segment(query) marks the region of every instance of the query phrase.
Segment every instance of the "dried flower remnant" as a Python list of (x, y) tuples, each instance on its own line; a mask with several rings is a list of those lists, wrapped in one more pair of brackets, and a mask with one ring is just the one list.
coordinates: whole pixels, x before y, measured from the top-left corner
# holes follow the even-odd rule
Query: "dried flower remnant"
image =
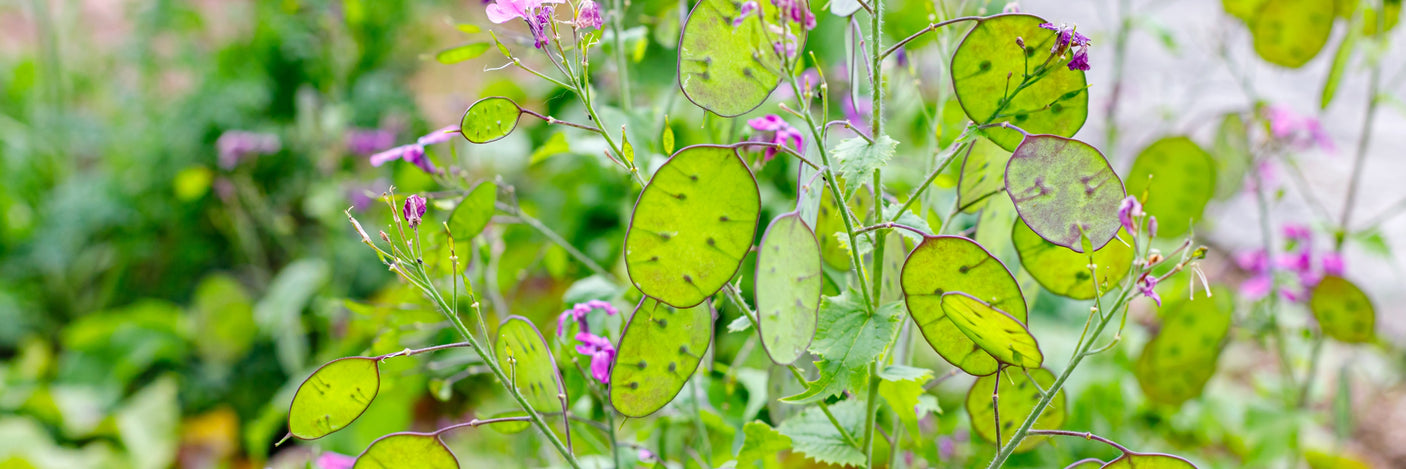
[(405, 201), (403, 208), (403, 215), (404, 219), (412, 229), (417, 229), (422, 222), (425, 213), (427, 209), (426, 200), (422, 197), (418, 195), (410, 195)]
[(227, 170), (232, 169), (249, 156), (265, 155), (279, 152), (281, 148), (281, 141), (277, 135), (236, 130), (225, 131), (217, 140), (216, 144), (218, 155), (218, 162), (220, 167)]

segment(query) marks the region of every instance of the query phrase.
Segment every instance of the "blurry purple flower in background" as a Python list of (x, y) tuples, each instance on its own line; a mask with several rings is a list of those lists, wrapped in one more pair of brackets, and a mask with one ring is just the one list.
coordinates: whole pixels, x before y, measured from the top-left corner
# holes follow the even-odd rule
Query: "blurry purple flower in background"
[[(762, 140), (778, 146), (787, 146), (799, 153), (804, 153), (804, 138), (802, 134), (779, 116), (774, 114), (770, 114), (762, 117), (754, 118), (748, 121), (749, 126), (762, 134)], [(770, 162), (780, 150), (774, 147), (768, 147), (764, 152), (763, 163)]]
[(355, 457), (345, 455), (333, 452), (323, 452), (315, 461), (314, 466), (319, 469), (351, 469), (355, 464)]
[(599, 4), (592, 0), (585, 0), (580, 5), (574, 23), (576, 28), (581, 29), (598, 29), (603, 24), (603, 20)]
[(460, 131), (458, 125), (449, 125), (431, 132), (417, 139), (417, 144), (424, 146), (448, 142)]
[(370, 183), (362, 184), (352, 184), (347, 187), (347, 197), (354, 210), (361, 211), (371, 206), (376, 200), (379, 195), (379, 189), (387, 187), (388, 184), (384, 178), (378, 178)]
[(395, 142), (395, 133), (389, 130), (381, 129), (352, 129), (347, 131), (344, 138), (346, 147), (349, 152), (360, 155), (372, 155), (383, 149), (393, 146)]
[(403, 209), (403, 215), (405, 220), (412, 229), (417, 229), (420, 224), (427, 209), (426, 201), (423, 197), (413, 194), (406, 198)]
[(951, 437), (947, 436), (943, 436), (938, 438), (939, 456), (944, 461), (950, 460), (956, 456), (956, 441)]
[(1288, 242), (1285, 247), (1285, 252), (1274, 258), (1271, 265), (1271, 256), (1263, 250), (1243, 252), (1235, 256), (1236, 264), (1252, 276), (1242, 282), (1239, 288), (1241, 296), (1252, 301), (1260, 299), (1274, 292), (1275, 286), (1274, 269), (1291, 275), (1296, 282), (1281, 280), (1278, 291), (1281, 296), (1292, 302), (1304, 301), (1312, 289), (1327, 275), (1343, 275), (1344, 263), (1340, 253), (1329, 252), (1317, 257), (1316, 268), (1312, 245), (1312, 232), (1307, 226), (1296, 224), (1286, 224), (1281, 228)]
[(609, 384), (609, 373), (616, 356), (616, 350), (607, 338), (591, 334), (587, 332), (581, 332), (574, 337), (582, 344), (575, 347), (578, 353), (591, 356), (590, 370), (592, 377), (605, 384)]
[(906, 52), (906, 47), (899, 47), (895, 52), (897, 65), (902, 68), (906, 68), (909, 64), (909, 58)]
[(278, 136), (270, 133), (260, 133), (236, 130), (225, 131), (217, 140), (216, 144), (218, 155), (218, 163), (221, 168), (228, 170), (238, 165), (240, 161), (249, 156), (277, 153), (281, 148), (281, 143)]
[(1344, 261), (1340, 253), (1334, 252), (1330, 252), (1324, 255), (1320, 260), (1321, 267), (1325, 275), (1340, 276), (1344, 274)]
[(1314, 117), (1298, 114), (1286, 106), (1280, 105), (1271, 105), (1261, 108), (1261, 113), (1264, 119), (1268, 121), (1270, 133), (1273, 138), (1280, 140), (1296, 150), (1302, 151), (1316, 146), (1328, 153), (1335, 153), (1336, 148), (1332, 140), (1323, 128), (1320, 121)]
[(1003, 8), (1002, 13), (1019, 13), (1021, 10), (1018, 2), (1011, 1), (1007, 3)]
[(741, 5), (740, 12), (737, 17), (733, 19), (732, 24), (734, 28), (740, 27), (748, 16), (759, 11), (759, 4), (754, 0), (749, 0)]
[(637, 453), (638, 459), (642, 462), (655, 462), (657, 458), (656, 454), (650, 450), (646, 448), (639, 448)]
[(614, 315), (618, 313), (618, 309), (614, 307), (611, 303), (601, 300), (590, 300), (584, 303), (575, 303), (572, 308), (561, 312), (557, 319), (558, 325), (557, 336), (563, 336), (567, 330), (567, 319), (570, 318), (579, 325), (581, 332), (589, 332), (589, 327), (586, 318), (589, 313), (597, 309), (605, 311), (607, 315)]
[(369, 159), (372, 166), (378, 167), (390, 161), (402, 160), (412, 163), (426, 173), (434, 174), (439, 171), (426, 155), (424, 146), (448, 142), (458, 131), (457, 126), (446, 126), (431, 132), (419, 138), (416, 143), (403, 145), (374, 154)]
[(869, 128), (869, 120), (872, 113), (872, 102), (865, 100), (857, 102), (847, 92), (843, 102), (843, 109), (846, 119), (854, 129), (855, 131), (867, 136), (868, 134), (864, 129)]

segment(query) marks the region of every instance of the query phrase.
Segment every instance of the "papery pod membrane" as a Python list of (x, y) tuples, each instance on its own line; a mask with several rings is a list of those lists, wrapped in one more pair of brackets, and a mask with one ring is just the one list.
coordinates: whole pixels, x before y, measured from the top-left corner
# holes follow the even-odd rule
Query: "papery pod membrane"
[(636, 418), (648, 416), (672, 401), (695, 371), (712, 341), (714, 313), (707, 301), (686, 309), (676, 309), (647, 296), (640, 303), (627, 323), (620, 339), (615, 363), (611, 370), (609, 395), (612, 406), (623, 415)]
[(313, 372), (299, 387), (290, 406), (288, 422), (290, 432), (294, 437), (306, 440), (317, 439), (344, 428), (365, 412), (379, 391), (380, 377), (376, 359), (365, 357), (346, 357), (329, 362)]
[(484, 181), (475, 186), (456, 206), (448, 221), (449, 230), (456, 242), (466, 242), (479, 235), (491, 220), (494, 213), (497, 194), (497, 185), (491, 181)]
[[(1089, 255), (1075, 252), (1065, 247), (1048, 242), (1035, 233), (1021, 219), (1016, 219), (1012, 227), (1011, 238), (1025, 271), (1043, 287), (1054, 294), (1078, 300), (1094, 299), (1097, 293), (1108, 293), (1127, 275), (1135, 254), (1132, 247), (1118, 240), (1111, 241), (1093, 253), (1092, 262), (1096, 267), (1091, 272)], [(1096, 288), (1094, 271), (1098, 273)]]
[(1050, 135), (1030, 135), (1017, 147), (1006, 166), (1005, 177), (1006, 192), (1018, 211), (1020, 217), (1036, 233), (1049, 242), (1083, 253), (1083, 239), (1087, 238), (1095, 250), (1105, 246), (1121, 228), (1117, 215), (1119, 204), (1126, 195), (1123, 183), (1099, 150), (1081, 141)]
[(759, 1), (757, 11), (743, 18), (735, 27), (732, 21), (741, 14), (742, 1), (728, 0), (701, 0), (691, 11), (679, 39), (677, 74), (679, 86), (687, 98), (700, 107), (723, 117), (733, 117), (747, 113), (763, 103), (777, 86), (785, 71), (771, 40), (783, 34), (768, 30), (762, 24), (788, 31), (797, 38), (795, 50), (804, 50), (805, 32), (799, 24), (788, 20), (779, 25), (773, 21), (778, 18), (774, 2)]
[(1363, 291), (1351, 282), (1339, 276), (1326, 276), (1312, 289), (1309, 306), (1323, 333), (1329, 337), (1345, 343), (1369, 343), (1375, 336), (1375, 312), (1373, 304)]
[[(1052, 372), (1042, 368), (1029, 370), (1029, 377), (1019, 369), (1007, 368), (1000, 373), (978, 378), (968, 392), (965, 403), (973, 431), (983, 439), (994, 442), (996, 438), (996, 406), (999, 401), (1000, 432), (1001, 440), (997, 445), (1004, 446), (1042, 398), (1040, 389), (1049, 389), (1056, 379)], [(1032, 428), (1049, 430), (1061, 428), (1066, 419), (1066, 397), (1061, 389), (1050, 404), (1036, 420)], [(1016, 448), (1016, 452), (1028, 452), (1047, 438), (1037, 435), (1027, 435)], [(993, 394), (999, 395), (994, 403)]]
[(948, 362), (970, 374), (980, 376), (995, 373), (999, 365), (998, 361), (983, 350), (954, 324), (942, 307), (942, 296), (949, 292), (963, 292), (1004, 312), (1021, 323), (1025, 322), (1027, 313), (1026, 304), (1016, 280), (1005, 266), (980, 245), (969, 239), (956, 236), (929, 236), (909, 254), (903, 266), (901, 282), (907, 308), (912, 318), (931, 347)]
[(979, 137), (971, 142), (972, 148), (963, 160), (958, 185), (958, 204), (968, 213), (973, 213), (985, 206), (986, 202), (983, 197), (989, 198), (993, 192), (1003, 189), (1005, 185), (1004, 181), (1005, 169), (1012, 154), (988, 139)]
[(1141, 198), (1145, 192), (1147, 198), (1142, 201), (1144, 212), (1157, 217), (1159, 224), (1158, 237), (1168, 238), (1180, 236), (1190, 230), (1193, 222), (1199, 221), (1207, 204), (1215, 193), (1217, 185), (1216, 164), (1210, 155), (1187, 137), (1165, 137), (1145, 148), (1137, 157), (1126, 177), (1128, 193)]
[(1145, 395), (1152, 401), (1177, 407), (1202, 393), (1206, 383), (1215, 373), (1223, 344), (1229, 332), (1235, 301), (1229, 290), (1216, 286), (1211, 297), (1198, 294), (1196, 299), (1183, 298), (1170, 301), (1162, 311), (1162, 328), (1155, 337), (1147, 343), (1134, 365), (1134, 373)]
[(756, 304), (759, 333), (763, 347), (774, 362), (780, 365), (789, 365), (803, 355), (814, 337), (818, 320), (817, 314), (824, 283), (820, 247), (814, 234), (796, 212), (789, 212), (774, 219), (763, 236), (757, 255), (757, 265), (755, 279)]
[(351, 469), (459, 469), (459, 464), (455, 456), (434, 433), (413, 433), (407, 432), (389, 434), (374, 441), (356, 460)]
[(1218, 128), (1212, 147), (1217, 175), (1215, 198), (1219, 200), (1225, 200), (1239, 193), (1242, 187), (1251, 159), (1248, 129), (1244, 120), (1239, 114), (1231, 113), (1224, 116)]
[[(977, 124), (1011, 123), (1030, 133), (1072, 136), (1083, 126), (1088, 114), (1088, 96), (1084, 71), (1067, 69), (1068, 52), (1064, 57), (1047, 61), (1057, 38), (1057, 33), (1038, 27), (1047, 20), (1027, 14), (1003, 14), (982, 19), (964, 38), (953, 55), (951, 69), (955, 94), (966, 114)], [(1021, 134), (1014, 130), (996, 127), (986, 129), (982, 132), (1003, 148), (1012, 152), (1021, 141)], [(1048, 63), (1048, 75), (1011, 97), (1006, 94), (1015, 89), (1022, 78)], [(1023, 49), (1015, 43), (1019, 37), (1026, 43)]]
[(520, 316), (508, 316), (498, 327), (494, 351), (500, 366), (513, 385), (533, 408), (544, 413), (564, 412), (566, 400), (560, 396), (566, 393), (550, 347), (535, 325), (529, 320)]
[[(852, 268), (852, 259), (848, 250), (840, 240), (845, 234), (844, 214), (840, 210), (830, 191), (823, 186), (823, 181), (817, 180), (816, 185), (821, 185), (820, 203), (815, 228), (825, 263), (833, 268), (845, 270)], [(848, 199), (847, 205), (850, 211), (860, 220), (867, 222), (873, 209), (873, 190), (865, 186)]]
[(950, 292), (943, 295), (941, 305), (947, 316), (959, 330), (983, 350), (1002, 363), (1022, 368), (1037, 368), (1042, 365), (1043, 355), (1036, 340), (1023, 323), (1006, 313), (970, 295), (960, 292)]
[(502, 97), (489, 97), (481, 99), (470, 106), (461, 119), (460, 132), (469, 142), (480, 144), (498, 140), (510, 134), (516, 127), (522, 112), (520, 108), (512, 100)]
[(755, 177), (733, 147), (698, 145), (681, 149), (660, 167), (642, 191), (635, 206), (625, 241), (625, 262), (631, 280), (644, 294), (672, 306), (685, 308), (697, 305), (718, 291), (738, 270), (750, 250), (760, 214), (760, 195)]
[(1196, 469), (1195, 465), (1180, 457), (1171, 455), (1142, 453), (1125, 453), (1124, 455), (1104, 465), (1101, 469)]
[(1260, 4), (1254, 16), (1247, 20), (1252, 34), (1255, 52), (1267, 62), (1284, 67), (1295, 68), (1303, 66), (1316, 56), (1328, 41), (1334, 21), (1334, 0), (1266, 0)]

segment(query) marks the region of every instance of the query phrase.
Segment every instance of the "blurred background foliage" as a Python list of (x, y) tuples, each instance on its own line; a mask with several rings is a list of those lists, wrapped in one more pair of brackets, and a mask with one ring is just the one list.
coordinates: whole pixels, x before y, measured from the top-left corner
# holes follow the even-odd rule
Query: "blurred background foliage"
[[(373, 168), (348, 135), (380, 130), (402, 143), (452, 122), (478, 96), (505, 95), (544, 113), (576, 119), (584, 114), (572, 98), (517, 71), (484, 72), (502, 62), (495, 52), (454, 66), (436, 63), (436, 52), (462, 43), (483, 43), (488, 34), (455, 25), (484, 24), (481, 2), (352, 0), (186, 1), (34, 1), (0, 3), (0, 296), (0, 467), (300, 467), (317, 450), (356, 454), (382, 434), (408, 429), (425, 430), (509, 407), (468, 355), (455, 352), (385, 363), (381, 393), (367, 414), (346, 430), (310, 445), (277, 447), (293, 390), (312, 368), (331, 359), (452, 341), (455, 336), (415, 291), (393, 280), (347, 226), (346, 207), (371, 227), (396, 215), (378, 197), (392, 183), (401, 194), (438, 190), (432, 180), (409, 164)], [(1316, 415), (1267, 402), (1263, 376), (1274, 374), (1261, 342), (1238, 346), (1203, 398), (1174, 409), (1147, 402), (1130, 371), (1148, 334), (1133, 328), (1115, 353), (1091, 361), (1069, 389), (1068, 428), (1093, 431), (1127, 445), (1174, 449), (1209, 467), (1262, 467), (1301, 451), (1298, 432), (1326, 434), (1320, 447), (1348, 446), (1376, 464), (1400, 464), (1403, 456), (1374, 441), (1401, 443), (1400, 429), (1367, 427), (1345, 388), (1351, 381), (1327, 368)], [(458, 140), (435, 156), (480, 179), (501, 178), (516, 204), (619, 276), (620, 241), (637, 188), (602, 156), (603, 141), (525, 121), (517, 133), (492, 145), (471, 147)], [(591, 273), (536, 230), (518, 223), (495, 223), (464, 257), (494, 317), (517, 313), (549, 327), (558, 311), (578, 300), (618, 296), (623, 289)], [(632, 1), (626, 34), (637, 94), (661, 97), (640, 109), (606, 111), (604, 121), (625, 123), (642, 160), (657, 165), (668, 151), (659, 137), (667, 125), (679, 146), (739, 140), (743, 124), (704, 116), (674, 91), (674, 56), (681, 12), (679, 1)], [(752, 413), (786, 415), (774, 398), (791, 393), (768, 385), (764, 354), (734, 364), (745, 337), (725, 331), (738, 312), (721, 308), (714, 361), (740, 367), (714, 370), (701, 393), (683, 393), (673, 406), (703, 405), (716, 453), (728, 456)], [(890, 132), (909, 149), (929, 149), (956, 138), (963, 122), (935, 122), (936, 109), (953, 106), (946, 86), (923, 74), (943, 61), (933, 53), (933, 63), (896, 74)], [(958, 467), (985, 463), (994, 449), (972, 436), (961, 406), (969, 379), (962, 376), (935, 390), (945, 412), (925, 424), (933, 459)], [(465, 465), (535, 466), (550, 459), (532, 438), (479, 430), (451, 441)], [(1030, 312), (1052, 357), (1070, 351), (1087, 308), (1042, 292)], [(847, 85), (843, 24), (826, 16), (808, 42), (831, 84), (830, 115), (843, 118)], [(785, 160), (759, 167), (765, 220), (790, 209), (796, 162)], [(273, 134), (282, 142), (275, 152), (220, 165), (216, 140), (232, 129)], [(1098, 452), (1083, 441), (1065, 441), (1013, 459), (1012, 467), (1054, 467)], [(896, 39), (925, 26), (936, 11), (928, 1), (890, 1), (888, 35)], [(676, 413), (629, 427), (637, 435), (681, 447), (693, 417)], [(1400, 382), (1400, 349), (1383, 343), (1351, 359), (1368, 362), (1376, 383)], [(895, 163), (917, 169), (885, 173), (899, 192), (919, 183), (926, 156), (915, 150)], [(516, 52), (532, 50), (517, 26), (494, 29)], [(953, 36), (933, 35), (911, 43), (909, 49), (950, 50)], [(1403, 413), (1406, 392), (1396, 383), (1375, 390)], [(1164, 23), (1146, 25), (1160, 47), (1178, 47)], [(917, 363), (943, 372), (949, 367), (924, 347)], [(565, 373), (571, 395), (586, 394), (580, 374)], [(1244, 277), (1226, 262), (1217, 281)], [(972, 11), (997, 12), (1005, 2), (981, 2)], [(1317, 467), (1347, 467), (1324, 452)], [(1035, 14), (1078, 20), (1077, 14), (1036, 10)], [(611, 89), (615, 75), (602, 71), (600, 89)], [(937, 181), (946, 190), (955, 186), (955, 173)], [(1009, 241), (998, 254), (1014, 267)], [(434, 225), (449, 214), (431, 209)], [(808, 464), (793, 454), (786, 465)]]

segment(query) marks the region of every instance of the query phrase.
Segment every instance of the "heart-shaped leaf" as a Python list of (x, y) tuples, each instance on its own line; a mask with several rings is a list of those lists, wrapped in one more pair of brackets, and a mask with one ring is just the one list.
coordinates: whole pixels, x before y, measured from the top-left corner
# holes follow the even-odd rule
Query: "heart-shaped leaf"
[(345, 427), (361, 415), (369, 406), (378, 393), (380, 380), (376, 359), (364, 357), (347, 357), (328, 362), (317, 370), (299, 386), (291, 404), (288, 421), (290, 432), (296, 438), (307, 440), (320, 438)]
[(1215, 193), (1217, 185), (1216, 165), (1211, 156), (1187, 137), (1166, 137), (1155, 142), (1139, 154), (1127, 176), (1128, 193), (1141, 197), (1145, 192), (1146, 198), (1143, 202), (1143, 211), (1158, 218), (1159, 225), (1157, 237), (1175, 237), (1186, 233), (1195, 221), (1199, 221), (1207, 204)]
[(495, 343), (495, 354), (500, 366), (516, 388), (533, 408), (540, 412), (554, 412), (565, 411), (565, 399), (558, 397), (566, 393), (557, 366), (549, 346), (534, 324), (522, 316), (508, 316), (499, 326)]
[(460, 131), (468, 141), (479, 144), (492, 142), (507, 136), (515, 129), (522, 112), (518, 105), (508, 98), (500, 97), (490, 97), (481, 99), (470, 106), (466, 111), (461, 120)]
[(1334, 18), (1334, 0), (1268, 0), (1262, 2), (1253, 17), (1248, 20), (1256, 53), (1267, 62), (1290, 68), (1297, 68), (1304, 65), (1317, 55), (1327, 42), (1332, 30)]
[(1151, 400), (1176, 407), (1199, 395), (1216, 370), (1223, 342), (1229, 331), (1235, 302), (1229, 290), (1218, 286), (1211, 297), (1201, 296), (1193, 300), (1183, 298), (1162, 309), (1163, 320), (1161, 331), (1145, 346), (1134, 367), (1134, 373), (1144, 393)]
[(954, 236), (933, 236), (927, 238), (908, 256), (901, 274), (901, 283), (909, 313), (932, 348), (948, 362), (970, 374), (981, 376), (995, 373), (999, 364), (997, 360), (984, 351), (954, 324), (942, 307), (942, 296), (949, 292), (964, 292), (1006, 313), (1022, 323), (1026, 320), (1026, 304), (1018, 284), (1008, 269), (984, 248), (970, 239)]
[(698, 145), (682, 149), (662, 165), (641, 193), (635, 207), (625, 241), (626, 266), (632, 281), (644, 294), (676, 307), (692, 307), (717, 292), (740, 268), (743, 257), (750, 251), (760, 213), (760, 197), (756, 179), (733, 147)]
[(1020, 219), (1016, 219), (1012, 228), (1011, 238), (1023, 267), (1041, 286), (1055, 294), (1079, 300), (1094, 299), (1096, 291), (1106, 293), (1127, 275), (1135, 254), (1131, 247), (1119, 241), (1112, 241), (1094, 252), (1092, 257), (1098, 273), (1098, 289), (1095, 289), (1093, 273), (1089, 269), (1089, 256), (1046, 241), (1034, 232)]
[(406, 468), (429, 469), (458, 469), (459, 465), (455, 456), (434, 433), (411, 433), (407, 432), (389, 434), (374, 441), (356, 460), (351, 469), (399, 469)]
[[(973, 431), (985, 440), (995, 442), (996, 438), (997, 414), (995, 404), (999, 402), (1000, 446), (1005, 445), (1042, 398), (1042, 389), (1049, 389), (1056, 379), (1050, 371), (1042, 368), (1029, 370), (1029, 378), (1023, 371), (1007, 368), (1000, 373), (981, 377), (976, 380), (966, 397), (966, 408), (970, 418)], [(1038, 429), (1058, 429), (1066, 421), (1066, 398), (1061, 389), (1050, 404), (1037, 419), (1031, 428)], [(1042, 436), (1032, 435), (1025, 437), (1017, 447), (1016, 452), (1029, 451), (1046, 439)], [(999, 397), (993, 403), (993, 394)]]
[(1037, 368), (1042, 365), (1043, 355), (1036, 340), (1023, 323), (1003, 311), (992, 307), (983, 301), (963, 292), (948, 292), (942, 296), (941, 305), (947, 316), (958, 329), (979, 347), (1001, 363), (1024, 368)]
[[(740, 16), (743, 2), (731, 0), (701, 0), (690, 13), (679, 40), (677, 75), (679, 85), (686, 97), (696, 105), (723, 117), (734, 117), (748, 112), (761, 105), (776, 87), (784, 71), (771, 40), (787, 33), (797, 36), (795, 50), (804, 50), (805, 31), (795, 22), (775, 23), (777, 16), (774, 3), (766, 1), (756, 2), (757, 10), (745, 16)], [(787, 32), (769, 31), (768, 28), (777, 28)], [(734, 25), (734, 20), (741, 17), (741, 22)], [(801, 8), (809, 9), (802, 0)]]
[(1180, 457), (1171, 455), (1143, 453), (1133, 453), (1129, 452), (1105, 465), (1101, 469), (1196, 469), (1195, 465)]
[[(1081, 128), (1087, 117), (1088, 98), (1084, 71), (1066, 69), (1065, 64), (1068, 56), (1047, 61), (1057, 37), (1057, 33), (1039, 27), (1045, 20), (1035, 16), (1023, 14), (1005, 14), (982, 19), (964, 38), (953, 55), (951, 67), (955, 94), (966, 114), (977, 124), (1009, 122), (1031, 133), (1071, 136)], [(984, 133), (1000, 146), (1013, 151), (1021, 140), (1021, 134), (1013, 130), (998, 127), (986, 129)], [(1018, 86), (1024, 77), (1034, 74), (1042, 66), (1050, 67), (1048, 75), (1022, 89)], [(1025, 42), (1024, 49), (1015, 43), (1018, 38)]]
[(1083, 253), (1081, 236), (1086, 236), (1095, 249), (1103, 247), (1114, 237), (1121, 226), (1117, 217), (1118, 206), (1125, 195), (1123, 183), (1098, 149), (1080, 141), (1051, 135), (1033, 135), (1026, 138), (1014, 152), (1006, 168), (1005, 179), (1006, 189), (1020, 216), (1034, 232), (1050, 242)]
[(758, 252), (755, 290), (761, 343), (774, 363), (787, 366), (803, 355), (815, 335), (818, 309), (824, 281), (821, 265), (820, 247), (814, 234), (796, 212), (790, 212), (775, 218), (764, 234)]
[(1310, 308), (1318, 322), (1323, 333), (1336, 340), (1347, 343), (1363, 343), (1371, 341), (1374, 336), (1375, 311), (1372, 303), (1363, 291), (1351, 282), (1339, 276), (1326, 276), (1313, 288), (1310, 300)]
[(704, 302), (687, 309), (676, 309), (646, 296), (640, 303), (626, 325), (619, 344), (617, 357), (610, 374), (610, 400), (613, 407), (623, 415), (637, 418), (646, 416), (658, 410), (673, 400), (697, 368), (712, 341), (714, 314), (710, 304)]

